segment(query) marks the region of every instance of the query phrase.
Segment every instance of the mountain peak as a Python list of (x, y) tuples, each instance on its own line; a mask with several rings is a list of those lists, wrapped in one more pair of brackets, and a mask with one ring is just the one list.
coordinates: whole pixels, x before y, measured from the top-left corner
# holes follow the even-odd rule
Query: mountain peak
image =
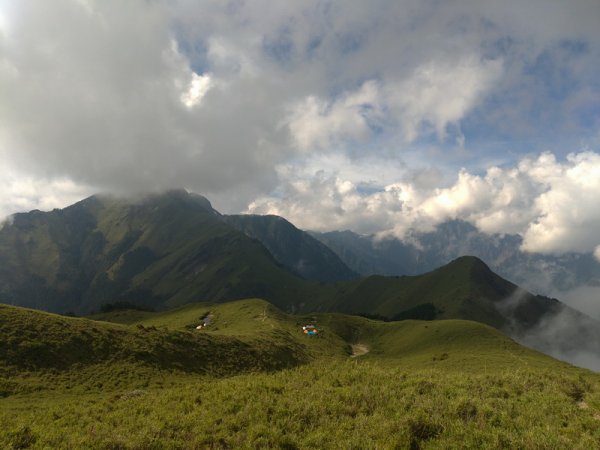
[(462, 256), (439, 268), (435, 272), (444, 272), (451, 275), (451, 276), (468, 280), (475, 285), (481, 287), (485, 287), (486, 290), (493, 287), (497, 294), (503, 295), (507, 295), (518, 287), (509, 281), (504, 279), (491, 270), (489, 266), (478, 257), (468, 255)]
[(148, 199), (157, 200), (172, 200), (189, 202), (194, 202), (202, 205), (208, 209), (213, 209), (211, 204), (209, 200), (205, 197), (199, 194), (194, 193), (182, 188), (176, 189), (170, 189), (156, 194), (152, 194), (147, 196)]
[(219, 215), (217, 211), (213, 209), (212, 205), (208, 199), (201, 195), (190, 192), (184, 189), (171, 189), (160, 192), (143, 194), (137, 197), (127, 197), (119, 199), (127, 204), (136, 205), (141, 205), (153, 207), (179, 207), (199, 209), (215, 215)]
[(489, 271), (491, 272), (491, 270), (487, 264), (482, 260), (476, 256), (468, 255), (463, 255), (451, 261), (446, 267), (460, 266), (467, 267), (474, 269)]

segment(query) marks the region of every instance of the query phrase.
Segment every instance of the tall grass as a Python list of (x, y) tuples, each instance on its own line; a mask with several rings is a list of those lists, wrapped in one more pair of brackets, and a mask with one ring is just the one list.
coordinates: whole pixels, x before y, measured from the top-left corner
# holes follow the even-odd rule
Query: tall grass
[(175, 385), (92, 394), (31, 397), (12, 397), (2, 400), (0, 442), (2, 448), (208, 448), (510, 448), (541, 449), (570, 448), (591, 449), (600, 447), (600, 400), (598, 376), (577, 370), (554, 373), (528, 369), (503, 371), (487, 375), (460, 371), (424, 370), (352, 360), (345, 362), (326, 361), (269, 374), (249, 374), (224, 379), (192, 378), (175, 380)]
[[(562, 363), (517, 344), (489, 326), (466, 321), (451, 321), (382, 323), (363, 318), (332, 314), (290, 316), (257, 299), (221, 305), (191, 305), (171, 312), (102, 316), (106, 320), (116, 317), (130, 326), (63, 317), (19, 308), (0, 307), (0, 425), (0, 449), (35, 448), (163, 449), (314, 448), (451, 448), (600, 449), (600, 375)], [(314, 320), (322, 333), (312, 338), (302, 335), (300, 325)], [(213, 316), (210, 327), (200, 332), (190, 328), (209, 310)], [(361, 344), (370, 352), (357, 358), (349, 358), (350, 344)]]

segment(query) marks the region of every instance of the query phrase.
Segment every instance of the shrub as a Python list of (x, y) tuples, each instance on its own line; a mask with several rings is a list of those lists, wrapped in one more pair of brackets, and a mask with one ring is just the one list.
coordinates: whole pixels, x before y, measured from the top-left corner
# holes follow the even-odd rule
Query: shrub
[(458, 416), (464, 421), (468, 421), (474, 419), (477, 414), (477, 408), (469, 399), (460, 403), (457, 407), (456, 411)]
[(32, 446), (36, 442), (37, 438), (28, 426), (24, 425), (19, 428), (11, 433), (10, 434), (10, 440), (11, 448), (15, 450), (22, 449), (26, 449)]
[(442, 426), (433, 422), (426, 417), (422, 416), (409, 420), (408, 425), (410, 440), (410, 450), (416, 450), (421, 448), (421, 442), (432, 439), (438, 436), (443, 430)]

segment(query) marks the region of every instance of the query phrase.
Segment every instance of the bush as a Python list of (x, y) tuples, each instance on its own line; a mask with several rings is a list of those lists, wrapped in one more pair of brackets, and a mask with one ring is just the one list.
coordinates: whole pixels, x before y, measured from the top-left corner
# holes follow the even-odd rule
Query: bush
[(32, 446), (36, 442), (37, 438), (28, 426), (25, 425), (10, 433), (10, 441), (11, 449), (17, 450), (18, 449), (26, 449)]
[(431, 421), (427, 418), (422, 416), (410, 420), (408, 424), (410, 440), (410, 450), (416, 450), (421, 448), (421, 442), (432, 439), (438, 436), (443, 430), (442, 426)]
[(474, 419), (477, 414), (477, 408), (471, 401), (467, 400), (460, 403), (458, 406), (456, 411), (458, 416), (464, 421), (468, 421)]

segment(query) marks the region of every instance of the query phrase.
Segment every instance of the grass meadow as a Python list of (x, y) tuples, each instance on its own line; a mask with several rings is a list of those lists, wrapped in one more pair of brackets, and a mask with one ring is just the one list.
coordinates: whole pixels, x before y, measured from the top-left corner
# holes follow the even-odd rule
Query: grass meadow
[[(472, 322), (452, 321), (382, 323), (361, 318), (338, 315), (288, 316), (257, 300), (217, 306), (197, 305), (166, 313), (121, 313), (105, 318), (130, 324), (114, 324), (42, 315), (36, 320), (59, 321), (64, 336), (95, 326), (100, 336), (122, 339), (110, 344), (120, 349), (118, 357), (93, 358), (55, 367), (10, 364), (5, 344), (0, 375), (0, 449), (241, 449), (266, 448), (289, 449), (467, 449), (600, 449), (600, 376), (526, 349), (487, 326)], [(188, 353), (196, 342), (204, 347), (199, 355), (210, 360), (209, 367), (163, 364), (169, 358), (148, 359), (144, 352), (170, 351), (157, 344), (145, 347), (137, 340), (148, 336), (148, 327), (155, 327), (158, 341), (171, 341), (168, 333), (175, 333)], [(254, 358), (274, 358), (281, 353), (269, 350), (273, 340), (278, 348), (288, 346), (293, 354), (284, 364), (251, 362), (235, 354), (254, 347)], [(190, 326), (210, 310), (215, 320), (198, 342)], [(303, 337), (297, 325), (314, 319), (323, 332), (318, 337)], [(359, 342), (366, 346), (370, 352), (354, 359), (350, 354), (350, 344)], [(230, 370), (210, 369), (231, 344), (236, 349), (222, 355)], [(128, 355), (122, 343), (135, 344), (136, 354)], [(12, 311), (23, 320), (30, 314)], [(214, 340), (215, 355), (207, 352)]]

